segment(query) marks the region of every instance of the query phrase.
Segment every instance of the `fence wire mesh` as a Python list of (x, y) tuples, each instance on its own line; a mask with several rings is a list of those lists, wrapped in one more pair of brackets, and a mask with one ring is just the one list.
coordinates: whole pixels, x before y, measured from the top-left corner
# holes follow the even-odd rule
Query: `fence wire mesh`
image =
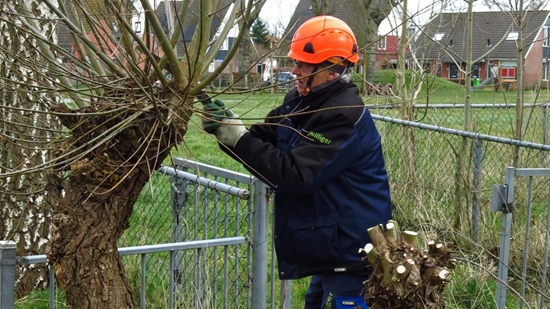
[[(453, 227), (453, 232), (461, 232), (464, 236), (468, 236), (473, 225), (477, 224), (480, 233), (479, 240), (488, 238), (496, 245), (499, 236), (492, 229), (486, 230), (483, 226), (495, 226), (499, 217), (492, 213), (490, 205), (492, 185), (504, 182), (504, 167), (512, 165), (517, 155), (517, 167), (545, 167), (549, 151), (533, 148), (516, 146), (511, 140), (505, 139), (498, 141), (496, 137), (492, 140), (483, 139), (476, 135), (467, 137), (431, 130), (414, 128), (382, 120), (377, 122), (377, 126), (382, 136), (387, 169), (389, 173), (392, 197), (396, 212), (402, 215), (401, 219), (417, 228), (438, 227), (443, 231), (451, 231), (447, 227)], [(548, 182), (542, 182), (534, 188), (534, 196), (547, 196)], [(472, 205), (475, 200), (481, 210), (479, 222), (472, 222)], [(474, 166), (475, 156), (481, 161), (481, 166)], [(414, 222), (420, 217), (430, 222)], [(461, 157), (461, 147), (465, 147), (464, 157)], [(474, 178), (477, 169), (478, 179)]]
[[(505, 167), (516, 163), (516, 167), (546, 167), (548, 150), (541, 149), (537, 143), (547, 143), (547, 110), (539, 106), (528, 107), (524, 112), (524, 138), (534, 143), (512, 141), (515, 111), (505, 106), (476, 107), (472, 118), (478, 133), (465, 135), (456, 133), (462, 129), (464, 109), (433, 106), (416, 110), (417, 120), (435, 126), (430, 128), (416, 127), (408, 123), (398, 123), (384, 116), (398, 116), (398, 109), (369, 107), (382, 137), (386, 164), (389, 175), (395, 216), (403, 227), (453, 242), (462, 249), (479, 251), (489, 259), (497, 259), (491, 254), (498, 253), (499, 242), (500, 214), (491, 211), (491, 187), (504, 181)], [(150, 244), (233, 236), (250, 236), (252, 213), (250, 201), (245, 200), (194, 184), (155, 173), (143, 191), (136, 205), (130, 228), (121, 241), (120, 246)], [(206, 304), (204, 308), (212, 307), (245, 308), (249, 307), (251, 250), (246, 244), (232, 248), (216, 248), (200, 251), (180, 252), (175, 259), (179, 278), (176, 296), (181, 303)], [(170, 261), (169, 256), (160, 256), (148, 263), (148, 277), (155, 284), (147, 283), (148, 294), (169, 294), (165, 279)], [(539, 201), (533, 209), (531, 221), (547, 218), (543, 198), (548, 196), (549, 179), (541, 179), (533, 187), (533, 199)], [(515, 225), (518, 250), (512, 250), (511, 267), (519, 267), (522, 254), (525, 231), (521, 232), (523, 224), (519, 223)], [(212, 179), (251, 191), (250, 184), (212, 175), (204, 170), (193, 170), (203, 177)], [(540, 230), (534, 227), (532, 234), (539, 240), (547, 229), (545, 224), (540, 224)], [(516, 222), (528, 220), (525, 210), (518, 206)], [(516, 205), (525, 205), (526, 194), (516, 194)], [(452, 298), (466, 300), (472, 296), (469, 292), (461, 296), (457, 292)], [(540, 268), (541, 261), (535, 258), (530, 270)], [(127, 258), (126, 265), (139, 265)], [(518, 191), (527, 187), (518, 183)], [(437, 128), (450, 128), (444, 132)], [(137, 275), (132, 281), (139, 282)], [(152, 299), (167, 299), (153, 296)]]
[(542, 177), (515, 177), (514, 210), (510, 241), (510, 259), (508, 265), (508, 280), (513, 283), (512, 288), (525, 297), (525, 304), (537, 306), (541, 308), (547, 307), (550, 302), (546, 300), (546, 307), (541, 296), (547, 297), (550, 293), (546, 289), (548, 282), (547, 260), (548, 256), (548, 232), (550, 228), (549, 216), (550, 196), (550, 177)]
[[(489, 114), (494, 119), (491, 125), (485, 124), (482, 128), (499, 133), (500, 137), (478, 133), (460, 132), (460, 125), (449, 122), (452, 114), (458, 112), (445, 110), (432, 114), (428, 108), (423, 121), (435, 122), (438, 126), (424, 126), (375, 115), (376, 124), (382, 136), (387, 169), (389, 174), (395, 216), (403, 228), (419, 231), (429, 238), (438, 238), (453, 242), (463, 252), (469, 252), (463, 263), (477, 269), (478, 274), (472, 275), (476, 280), (465, 279), (466, 284), (479, 289), (477, 284), (491, 281), (491, 274), (495, 274), (499, 254), (502, 214), (491, 211), (492, 186), (503, 183), (507, 166), (547, 168), (550, 147), (547, 142), (548, 115), (542, 109), (530, 111), (524, 115), (529, 122), (524, 127), (525, 140), (545, 141), (545, 145), (536, 143), (514, 141), (513, 136), (511, 118), (505, 116), (515, 113), (512, 109), (484, 110), (475, 110), (474, 120)], [(519, 307), (522, 265), (527, 258), (526, 291), (526, 300), (529, 305), (537, 305), (541, 296), (550, 294), (539, 283), (548, 281), (543, 270), (544, 252), (548, 250), (547, 235), (549, 229), (548, 212), (550, 177), (540, 177), (532, 182), (530, 187), (527, 179), (517, 179), (514, 199), (514, 219), (510, 255), (510, 274), (509, 287), (513, 292), (508, 294), (511, 299), (508, 307)], [(453, 290), (452, 301), (472, 304), (473, 288), (459, 287), (467, 291)], [(494, 303), (494, 288), (488, 287), (489, 303)], [(382, 113), (395, 115), (398, 111), (386, 109)], [(476, 302), (481, 303), (485, 295), (479, 295)], [(532, 223), (528, 235), (526, 226), (527, 222)], [(379, 113), (379, 109), (370, 109), (374, 114)], [(532, 204), (529, 212), (527, 206), (530, 200)], [(447, 117), (442, 117), (439, 112), (447, 113)]]
[[(156, 171), (147, 186), (143, 189), (130, 222), (130, 227), (120, 241), (119, 247), (223, 238), (237, 236), (251, 237), (252, 227), (252, 210), (251, 199), (245, 199)], [(168, 300), (170, 292), (169, 281), (169, 269), (173, 269), (174, 281), (173, 308), (250, 308), (251, 286), (252, 249), (250, 243), (240, 245), (192, 250), (176, 251), (171, 254), (166, 253), (147, 256), (147, 308), (169, 308)], [(175, 168), (187, 170), (206, 179), (251, 192), (251, 180), (244, 182), (212, 174), (204, 170), (194, 170), (190, 167), (176, 164)], [(125, 257), (125, 264), (129, 278), (136, 290), (140, 290), (140, 256)]]
[[(470, 131), (482, 134), (511, 138), (515, 137), (515, 129), (517, 112), (515, 108), (515, 104), (471, 104), (471, 127)], [(463, 104), (431, 104), (429, 105), (415, 105), (413, 117), (411, 121), (429, 124), (442, 127), (461, 130), (464, 130), (464, 118), (465, 112)], [(522, 140), (528, 141), (534, 143), (548, 144), (548, 117), (550, 106), (549, 102), (544, 104), (525, 104), (521, 110), (523, 125)], [(395, 118), (400, 118), (400, 110), (398, 105), (367, 105), (373, 114)]]

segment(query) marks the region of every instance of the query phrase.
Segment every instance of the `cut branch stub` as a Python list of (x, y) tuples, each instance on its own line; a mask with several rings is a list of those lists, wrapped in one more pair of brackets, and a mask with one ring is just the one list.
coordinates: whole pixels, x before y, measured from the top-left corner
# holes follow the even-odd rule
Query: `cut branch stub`
[(400, 232), (396, 221), (390, 220), (386, 225), (386, 231), (379, 225), (369, 228), (368, 232), (372, 241), (358, 252), (364, 252), (374, 270), (365, 290), (365, 301), (370, 308), (378, 308), (395, 309), (399, 308), (414, 309), (426, 308), (441, 309), (445, 307), (442, 295), (446, 284), (450, 278), (450, 269), (455, 267), (455, 260), (451, 258), (452, 248), (452, 243), (443, 244), (431, 239), (427, 244), (428, 251), (418, 247), (418, 233), (411, 231)]

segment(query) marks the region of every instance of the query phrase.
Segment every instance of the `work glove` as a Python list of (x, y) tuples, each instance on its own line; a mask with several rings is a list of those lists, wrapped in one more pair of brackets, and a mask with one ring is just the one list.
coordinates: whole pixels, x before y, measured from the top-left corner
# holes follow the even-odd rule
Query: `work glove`
[(234, 148), (242, 136), (248, 131), (239, 118), (240, 117), (229, 110), (225, 114), (230, 118), (225, 118), (220, 124), (220, 125), (214, 133), (216, 136), (218, 141), (221, 143)]
[(203, 105), (203, 109), (204, 113), (202, 119), (202, 126), (205, 131), (213, 135), (220, 126), (220, 122), (225, 118), (226, 109), (223, 101), (219, 99), (215, 99), (214, 101), (210, 101)]
[(234, 113), (229, 109), (226, 109), (223, 101), (219, 99), (216, 99), (212, 102), (205, 103), (203, 107), (204, 113), (202, 121), (202, 126), (205, 131), (211, 134), (215, 134), (219, 142), (228, 146), (235, 147), (239, 139), (248, 131), (244, 126), (238, 115)]

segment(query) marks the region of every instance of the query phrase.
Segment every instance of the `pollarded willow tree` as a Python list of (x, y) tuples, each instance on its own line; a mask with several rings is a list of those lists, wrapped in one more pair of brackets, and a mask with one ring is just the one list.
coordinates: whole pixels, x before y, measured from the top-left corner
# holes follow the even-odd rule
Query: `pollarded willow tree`
[[(46, 252), (49, 262), (53, 265), (60, 287), (65, 291), (67, 304), (71, 308), (135, 308), (135, 303), (117, 249), (117, 240), (128, 226), (134, 203), (151, 174), (169, 154), (170, 150), (182, 142), (192, 113), (203, 111), (197, 96), (204, 98), (202, 88), (222, 71), (236, 51), (243, 33), (250, 30), (242, 26), (227, 57), (208, 79), (199, 83), (199, 79), (207, 69), (232, 27), (241, 20), (247, 20), (261, 9), (264, 1), (227, 0), (169, 1), (174, 20), (167, 23), (171, 32), (156, 15), (148, 0), (133, 1), (129, 0), (43, 0), (39, 3), (25, 0), (3, 1), (2, 23), (14, 31), (7, 33), (13, 38), (3, 41), (2, 50), (13, 50), (17, 45), (30, 51), (9, 67), (10, 73), (2, 77), (3, 89), (27, 89), (29, 100), (44, 108), (43, 112), (32, 106), (11, 107), (11, 97), (3, 96), (0, 104), (4, 113), (14, 115), (20, 112), (31, 117), (44, 117), (41, 125), (33, 125), (28, 137), (48, 133), (61, 139), (42, 146), (36, 154), (22, 154), (24, 165), (14, 160), (1, 162), (1, 180), (21, 179), (37, 171), (47, 172), (46, 192), (52, 203), (52, 229)], [(11, 126), (3, 128), (7, 137), (30, 126), (20, 118), (11, 116)], [(132, 2), (139, 2), (144, 9), (141, 36), (131, 21), (137, 11)], [(180, 41), (183, 25), (196, 24), (192, 36)], [(63, 34), (72, 43), (70, 50), (63, 49), (54, 38)], [(12, 139), (12, 146), (26, 148), (23, 139)], [(43, 32), (44, 24), (54, 25), (55, 31)], [(56, 96), (62, 100), (50, 100), (48, 96)], [(55, 123), (61, 123), (64, 127), (59, 130)], [(18, 79), (4, 77), (17, 74)]]

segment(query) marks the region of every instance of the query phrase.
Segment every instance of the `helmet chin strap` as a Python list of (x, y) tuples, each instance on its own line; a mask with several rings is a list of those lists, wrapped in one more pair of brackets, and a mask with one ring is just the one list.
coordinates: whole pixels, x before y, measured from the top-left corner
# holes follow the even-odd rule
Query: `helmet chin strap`
[(316, 64), (313, 68), (312, 72), (311, 72), (306, 84), (306, 87), (301, 91), (300, 92), (302, 96), (307, 96), (311, 91), (311, 85), (313, 81), (314, 77), (317, 72), (319, 68), (319, 64)]

